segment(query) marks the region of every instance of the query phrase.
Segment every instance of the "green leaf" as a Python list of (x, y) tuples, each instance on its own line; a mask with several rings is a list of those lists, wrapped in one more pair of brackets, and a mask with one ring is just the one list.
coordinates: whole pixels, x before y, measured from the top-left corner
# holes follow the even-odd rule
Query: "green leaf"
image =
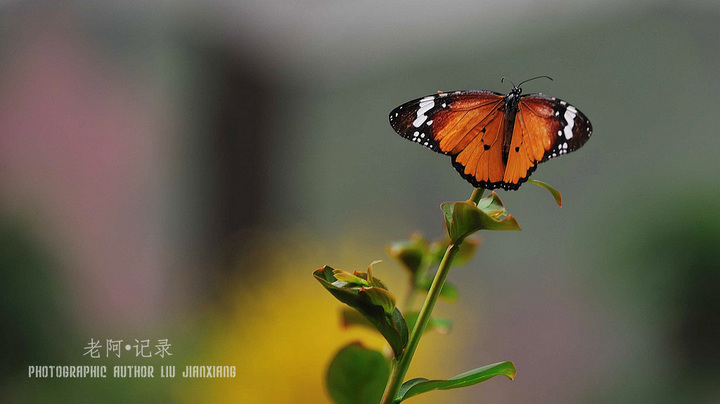
[(359, 286), (370, 286), (368, 281), (353, 274), (340, 270), (334, 270), (333, 273), (334, 277), (338, 280), (334, 284), (339, 287), (342, 287), (346, 285)]
[(505, 215), (505, 210), (496, 194), (492, 193), (487, 197), (483, 198), (478, 205), (468, 201), (443, 203), (441, 206), (445, 216), (446, 226), (450, 240), (455, 244), (461, 243), (466, 237), (475, 232), (482, 229), (491, 230), (521, 230), (515, 218), (511, 215)]
[(414, 233), (409, 241), (402, 241), (391, 244), (387, 249), (388, 255), (397, 260), (413, 275), (417, 274), (422, 268), (428, 252), (428, 248), (427, 241), (418, 233)]
[(382, 397), (386, 383), (390, 374), (389, 364), (381, 352), (365, 348), (358, 341), (342, 348), (336, 355), (329, 366), (326, 377), (327, 388), (332, 399), (338, 404), (377, 404)]
[[(374, 260), (369, 266), (364, 278), (368, 281), (370, 286), (377, 286), (384, 289), (389, 290), (389, 289), (383, 282), (378, 279), (373, 277), (373, 269), (374, 265), (382, 262), (382, 260)], [(355, 270), (355, 274), (361, 276), (364, 274)]]
[(365, 281), (367, 286), (376, 286), (384, 289), (389, 290), (389, 288), (386, 284), (376, 277), (372, 276), (372, 270), (374, 265), (383, 261), (377, 260), (371, 263), (368, 268), (368, 272), (364, 272), (354, 271), (353, 275)]
[(501, 217), (507, 213), (505, 208), (497, 193), (493, 192), (492, 193), (478, 201), (477, 207), (484, 212), (490, 216), (497, 219)]
[[(453, 262), (453, 266), (460, 266), (466, 264), (474, 255), (481, 243), (481, 239), (476, 236), (470, 236), (465, 238), (454, 258)], [(440, 263), (450, 243), (450, 239), (448, 237), (431, 242), (430, 249), (432, 257), (432, 264), (436, 265)]]
[[(433, 330), (441, 334), (447, 334), (452, 327), (452, 322), (448, 319), (431, 317), (423, 333)], [(406, 319), (409, 329), (412, 330), (416, 323), (419, 313), (417, 312), (411, 312), (407, 314)]]
[(505, 376), (512, 380), (516, 374), (516, 370), (512, 362), (501, 362), (478, 368), (464, 373), (447, 380), (430, 380), (423, 378), (418, 378), (409, 380), (403, 383), (395, 399), (395, 403), (398, 403), (416, 395), (435, 390), (446, 390), (470, 386), (487, 380), (493, 377), (501, 375)]
[[(459, 295), (457, 288), (450, 283), (446, 282), (443, 286), (440, 293), (440, 297), (450, 302), (457, 302)], [(433, 280), (432, 278), (428, 278), (421, 280), (419, 280), (416, 286), (418, 290), (420, 290), (426, 293), (428, 292), (432, 284)]]
[(536, 180), (530, 179), (527, 180), (527, 181), (534, 184), (546, 189), (547, 190), (551, 193), (559, 207), (562, 207), (562, 194), (550, 185), (544, 182)]
[(394, 295), (387, 290), (379, 287), (362, 287), (358, 293), (358, 295), (362, 297), (366, 297), (370, 302), (374, 304), (382, 307), (387, 315), (391, 315), (395, 308), (396, 304), (396, 300)]
[[(388, 314), (386, 304), (380, 301), (376, 291), (367, 294), (368, 289), (354, 285), (340, 283), (335, 276), (333, 268), (326, 266), (313, 272), (313, 276), (337, 299), (360, 312), (367, 320), (371, 322), (389, 343), (396, 357), (401, 354), (408, 342), (408, 328), (403, 316), (396, 307)], [(367, 273), (355, 272), (355, 275), (367, 281)], [(372, 284), (385, 285), (379, 279), (372, 277)], [(384, 289), (386, 293), (392, 295), (384, 288), (377, 286), (372, 288)], [(363, 289), (367, 290), (363, 294), (359, 293)], [(386, 294), (384, 298), (389, 298)]]

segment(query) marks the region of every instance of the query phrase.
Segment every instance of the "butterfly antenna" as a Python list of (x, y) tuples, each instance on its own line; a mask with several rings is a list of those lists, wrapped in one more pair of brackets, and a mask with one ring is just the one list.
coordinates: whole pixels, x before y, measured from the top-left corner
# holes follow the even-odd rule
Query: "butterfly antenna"
[[(512, 81), (508, 79), (508, 81), (514, 86), (512, 87), (517, 87)], [(502, 77), (501, 79), (501, 83), (503, 83), (505, 79), (507, 79), (506, 77)]]
[(541, 76), (534, 77), (523, 81), (518, 85), (518, 87), (527, 82), (537, 79), (542, 78), (546, 78), (550, 80), (551, 81), (555, 81), (550, 77), (545, 75), (541, 75)]

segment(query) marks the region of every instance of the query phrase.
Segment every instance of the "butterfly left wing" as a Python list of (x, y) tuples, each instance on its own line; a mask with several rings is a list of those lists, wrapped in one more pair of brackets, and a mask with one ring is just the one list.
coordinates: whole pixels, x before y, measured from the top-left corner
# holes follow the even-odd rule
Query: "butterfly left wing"
[(592, 133), (592, 125), (585, 115), (573, 106), (561, 100), (541, 94), (530, 94), (521, 96), (515, 119), (512, 138), (507, 156), (507, 164), (503, 178), (503, 182), (508, 185), (508, 189), (516, 189), (527, 180), (539, 163), (576, 150), (586, 143)]
[(418, 143), (434, 151), (452, 156), (453, 164), (463, 177), (477, 187), (497, 188), (505, 169), (505, 164), (502, 157), (502, 148), (504, 143), (505, 123), (503, 110), (504, 98), (502, 94), (489, 91), (456, 91), (451, 93), (440, 93), (410, 101), (394, 109), (390, 114), (390, 123), (397, 133), (407, 139)]

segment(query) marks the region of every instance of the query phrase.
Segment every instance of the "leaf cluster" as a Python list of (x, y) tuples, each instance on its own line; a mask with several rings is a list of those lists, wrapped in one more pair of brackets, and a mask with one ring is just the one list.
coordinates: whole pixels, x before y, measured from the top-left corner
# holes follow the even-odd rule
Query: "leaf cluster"
[[(419, 314), (413, 307), (414, 297), (428, 293), (436, 279), (433, 269), (443, 265), (443, 261), (450, 259), (454, 265), (461, 265), (470, 261), (480, 245), (480, 238), (473, 235), (480, 230), (521, 230), (516, 219), (508, 213), (498, 195), (494, 192), (483, 198), (482, 193), (476, 191), (470, 201), (445, 202), (441, 206), (445, 221), (446, 236), (430, 242), (417, 232), (407, 240), (395, 242), (386, 247), (388, 255), (398, 262), (409, 275), (409, 287), (404, 303), (405, 316), (399, 309), (397, 299), (388, 286), (374, 275), (373, 268), (379, 261), (372, 262), (365, 272), (357, 271), (349, 272), (325, 266), (313, 272), (315, 279), (338, 300), (347, 305), (341, 312), (342, 326), (363, 326), (375, 329), (385, 338), (392, 351), (392, 357), (388, 358), (379, 351), (368, 348), (359, 342), (354, 342), (340, 349), (329, 366), (326, 380), (329, 393), (337, 404), (370, 404), (379, 402), (391, 376), (391, 370), (403, 357), (411, 332), (417, 325)], [(398, 403), (416, 395), (435, 390), (447, 390), (473, 385), (501, 375), (513, 380), (517, 371), (512, 362), (500, 362), (471, 370), (448, 379), (415, 378), (404, 382), (388, 402)], [(448, 319), (425, 316), (426, 324), (422, 324), (419, 334), (429, 330), (448, 333), (452, 325)], [(446, 281), (439, 290), (439, 297), (450, 302), (457, 302), (459, 295), (457, 288)], [(561, 195), (548, 184), (530, 180), (534, 183), (550, 191), (558, 204), (561, 205)], [(437, 294), (440, 284), (434, 290)]]

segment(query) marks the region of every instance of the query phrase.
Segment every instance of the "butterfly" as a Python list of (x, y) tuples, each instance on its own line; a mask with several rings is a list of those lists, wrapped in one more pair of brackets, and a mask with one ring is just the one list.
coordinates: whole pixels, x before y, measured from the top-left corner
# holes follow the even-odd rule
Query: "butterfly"
[(507, 95), (487, 90), (468, 90), (449, 92), (442, 92), (413, 100), (399, 106), (389, 113), (390, 124), (399, 135), (439, 153), (451, 156), (453, 165), (462, 176), (474, 186), (489, 189), (517, 190), (529, 177), (539, 163), (576, 150), (585, 144), (592, 134), (592, 125), (586, 116), (575, 107), (562, 100), (539, 93), (523, 94), (520, 86), (528, 81), (540, 78), (552, 79), (546, 76), (539, 76), (514, 85)]

